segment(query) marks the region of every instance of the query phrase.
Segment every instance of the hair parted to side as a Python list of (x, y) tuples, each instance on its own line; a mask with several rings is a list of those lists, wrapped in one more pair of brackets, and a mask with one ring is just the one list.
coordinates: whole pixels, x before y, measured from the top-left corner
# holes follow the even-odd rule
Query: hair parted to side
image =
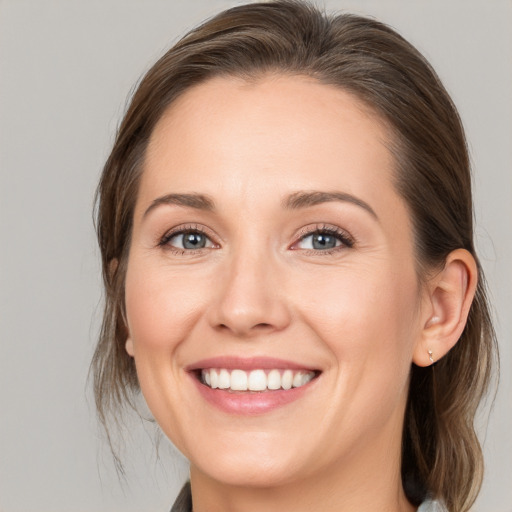
[[(188, 33), (151, 68), (139, 85), (119, 129), (113, 149), (105, 165), (96, 196), (96, 227), (102, 257), (105, 303), (103, 323), (91, 367), (97, 408), (100, 420), (108, 432), (109, 419), (115, 419), (124, 405), (132, 403), (139, 390), (134, 361), (124, 350), (127, 334), (124, 305), (124, 285), (134, 210), (146, 147), (155, 125), (172, 102), (191, 87), (217, 76), (234, 76), (252, 80), (269, 73), (310, 76), (323, 83), (337, 86), (362, 100), (389, 129), (392, 151), (396, 161), (396, 188), (407, 203), (413, 221), (419, 276), (424, 279), (430, 270), (441, 268), (451, 250), (463, 247), (476, 257), (473, 239), (473, 214), (469, 157), (460, 118), (450, 98), (433, 69), (420, 53), (391, 28), (372, 19), (348, 14), (328, 15), (305, 2), (282, 0), (242, 5), (225, 11)], [(476, 498), (482, 481), (483, 457), (474, 429), (474, 420), (477, 408), (486, 391), (497, 356), (495, 338), (488, 307), (482, 270), (479, 266), (479, 282), (466, 327), (458, 343), (443, 359), (426, 368), (412, 366), (402, 445), (402, 478), (405, 491), (410, 501), (417, 505), (429, 495), (442, 499), (451, 512), (466, 512)]]

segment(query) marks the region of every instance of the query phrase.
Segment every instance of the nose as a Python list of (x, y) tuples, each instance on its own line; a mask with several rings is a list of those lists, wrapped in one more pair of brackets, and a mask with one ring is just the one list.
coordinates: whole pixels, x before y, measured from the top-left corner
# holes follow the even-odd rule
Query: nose
[(248, 338), (280, 331), (284, 329), (289, 325), (291, 317), (283, 286), (283, 272), (279, 270), (268, 254), (263, 251), (257, 252), (246, 250), (238, 253), (225, 262), (225, 266), (217, 277), (218, 290), (210, 310), (210, 324), (215, 330), (228, 332), (237, 337)]

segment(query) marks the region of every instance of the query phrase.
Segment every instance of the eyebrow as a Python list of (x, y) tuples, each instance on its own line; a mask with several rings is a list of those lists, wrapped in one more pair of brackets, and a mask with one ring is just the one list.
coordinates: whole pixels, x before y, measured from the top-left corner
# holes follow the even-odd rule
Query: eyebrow
[(348, 193), (342, 192), (307, 191), (298, 191), (287, 197), (283, 202), (283, 207), (287, 209), (299, 209), (314, 206), (328, 202), (347, 202), (362, 208), (372, 215), (377, 220), (379, 220), (378, 216), (370, 205), (361, 199)]
[(215, 206), (213, 200), (206, 195), (195, 193), (171, 193), (155, 199), (146, 210), (142, 216), (145, 217), (154, 209), (161, 205), (174, 205), (187, 207), (205, 211), (215, 211)]
[[(329, 202), (347, 202), (362, 208), (372, 215), (378, 221), (378, 216), (368, 203), (350, 194), (343, 192), (303, 191), (298, 191), (286, 197), (282, 203), (283, 208), (293, 210), (306, 208)], [(195, 193), (170, 193), (155, 199), (146, 210), (143, 215), (144, 218), (153, 210), (159, 206), (164, 205), (174, 205), (187, 207), (199, 210), (214, 212), (216, 208), (213, 200), (207, 195)]]

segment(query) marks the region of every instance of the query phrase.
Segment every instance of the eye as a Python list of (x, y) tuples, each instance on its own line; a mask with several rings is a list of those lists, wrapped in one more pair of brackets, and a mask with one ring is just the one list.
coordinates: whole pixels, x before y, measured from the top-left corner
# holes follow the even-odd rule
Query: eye
[(337, 248), (349, 248), (353, 246), (353, 241), (349, 235), (340, 228), (322, 227), (301, 236), (300, 240), (291, 249), (296, 249), (318, 251), (330, 251), (337, 250)]
[(334, 235), (326, 233), (318, 232), (313, 234), (305, 236), (300, 240), (299, 244), (299, 248), (304, 249), (309, 249), (322, 250), (331, 249), (337, 246), (341, 245), (341, 241), (337, 239)]
[(205, 233), (196, 228), (197, 229), (183, 229), (166, 234), (162, 239), (158, 245), (175, 250), (182, 253), (207, 248), (212, 248), (216, 246)]

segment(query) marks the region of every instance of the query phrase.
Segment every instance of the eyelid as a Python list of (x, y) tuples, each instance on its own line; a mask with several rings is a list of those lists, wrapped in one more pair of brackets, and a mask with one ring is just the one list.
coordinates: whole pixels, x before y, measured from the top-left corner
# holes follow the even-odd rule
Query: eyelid
[[(304, 227), (299, 230), (295, 237), (296, 239), (290, 247), (291, 250), (299, 250), (304, 253), (327, 254), (352, 247), (355, 243), (354, 237), (350, 233), (336, 225), (321, 223)], [(218, 238), (209, 229), (202, 225), (196, 224), (182, 224), (174, 227), (168, 230), (161, 236), (157, 240), (156, 245), (174, 252), (179, 253), (195, 254), (206, 249), (220, 248), (220, 244), (214, 239)], [(298, 249), (294, 247), (307, 237), (318, 233), (327, 233), (332, 235), (341, 241), (341, 245), (335, 247), (330, 249), (321, 250), (315, 249)], [(197, 249), (183, 249), (169, 245), (168, 242), (174, 237), (183, 234), (192, 232), (199, 233), (207, 237), (214, 247), (205, 247)]]
[[(329, 254), (331, 252), (353, 247), (355, 243), (354, 237), (348, 232), (338, 226), (327, 224), (317, 224), (313, 226), (307, 226), (301, 229), (296, 235), (297, 239), (289, 249), (296, 250), (300, 250), (306, 252)], [(296, 245), (307, 237), (319, 233), (327, 233), (336, 237), (341, 241), (341, 245), (331, 249), (320, 250), (312, 249), (293, 249)]]
[[(193, 254), (199, 251), (206, 249), (218, 248), (219, 244), (215, 240), (215, 235), (213, 235), (209, 229), (204, 226), (197, 224), (185, 224), (176, 226), (168, 230), (161, 236), (157, 240), (156, 245), (174, 252), (181, 253)], [(213, 247), (207, 247), (196, 249), (183, 249), (169, 245), (168, 244), (170, 240), (176, 236), (187, 233), (198, 233), (204, 235), (213, 245)]]

